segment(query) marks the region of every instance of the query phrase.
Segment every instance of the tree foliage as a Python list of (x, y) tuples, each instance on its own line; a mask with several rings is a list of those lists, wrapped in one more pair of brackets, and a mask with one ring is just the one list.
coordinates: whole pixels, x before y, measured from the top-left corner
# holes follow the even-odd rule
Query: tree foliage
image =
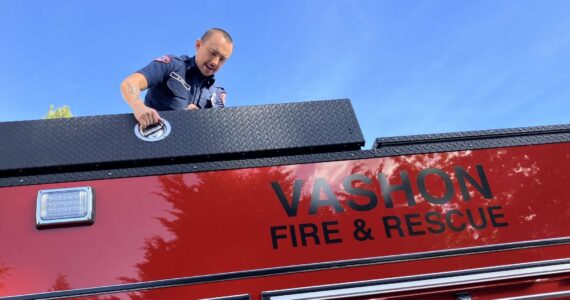
[(72, 114), (69, 106), (65, 105), (61, 107), (55, 108), (54, 109), (54, 105), (50, 105), (49, 111), (48, 112), (46, 116), (44, 116), (44, 119), (50, 119), (65, 118), (69, 118), (73, 117), (73, 114)]

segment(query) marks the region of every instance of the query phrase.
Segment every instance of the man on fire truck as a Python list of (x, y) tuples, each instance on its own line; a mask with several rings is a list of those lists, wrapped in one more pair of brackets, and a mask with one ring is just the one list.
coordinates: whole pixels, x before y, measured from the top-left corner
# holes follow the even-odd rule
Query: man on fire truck
[[(231, 36), (224, 29), (212, 28), (205, 32), (201, 38), (195, 42), (195, 49), (196, 53), (194, 57), (165, 55), (156, 59), (143, 68), (127, 77), (121, 84), (121, 92), (124, 99), (132, 109), (135, 117), (143, 129), (150, 125), (158, 123), (160, 117), (157, 111), (168, 110), (182, 110), (218, 107), (224, 107), (227, 96), (224, 88), (214, 85), (214, 74), (219, 71), (232, 54), (233, 48), (233, 42)], [(144, 102), (140, 98), (140, 92), (148, 89)]]

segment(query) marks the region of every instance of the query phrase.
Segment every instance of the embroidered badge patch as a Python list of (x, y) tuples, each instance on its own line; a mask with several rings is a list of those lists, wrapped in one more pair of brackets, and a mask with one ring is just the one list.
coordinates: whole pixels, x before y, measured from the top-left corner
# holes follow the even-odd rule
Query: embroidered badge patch
[(226, 98), (227, 96), (225, 92), (221, 92), (219, 96), (222, 101), (222, 102), (225, 106)]
[(155, 59), (155, 61), (161, 62), (167, 64), (171, 62), (172, 60), (172, 58), (170, 56), (166, 55), (160, 57)]

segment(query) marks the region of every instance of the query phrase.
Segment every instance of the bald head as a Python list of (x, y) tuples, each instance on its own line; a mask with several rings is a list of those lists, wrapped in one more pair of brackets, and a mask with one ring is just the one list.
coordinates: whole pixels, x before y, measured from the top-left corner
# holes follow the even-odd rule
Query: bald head
[(233, 44), (233, 41), (229, 33), (222, 29), (218, 28), (213, 28), (209, 29), (202, 35), (201, 40), (202, 42), (206, 42), (214, 33), (220, 33), (228, 42)]

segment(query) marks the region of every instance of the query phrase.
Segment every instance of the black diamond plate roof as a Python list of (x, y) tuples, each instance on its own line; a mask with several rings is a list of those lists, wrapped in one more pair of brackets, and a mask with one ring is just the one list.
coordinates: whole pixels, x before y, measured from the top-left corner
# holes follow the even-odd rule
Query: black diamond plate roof
[(523, 145), (542, 144), (544, 139), (551, 138), (553, 143), (559, 140), (553, 136), (562, 135), (570, 133), (570, 124), (564, 124), (560, 125), (555, 125), (515, 128), (487, 130), (444, 133), (403, 136), (387, 137), (377, 138), (371, 149), (386, 149), (390, 148), (412, 146), (428, 148), (432, 145), (449, 144), (453, 143), (457, 144), (462, 143), (465, 149), (477, 148), (478, 141), (487, 143), (493, 140), (501, 140), (501, 145), (505, 146), (504, 139), (512, 139), (516, 141), (513, 145)]
[(214, 160), (218, 158), (228, 159), (262, 157), (276, 153), (280, 155), (359, 150), (364, 144), (364, 139), (350, 101), (346, 99), (337, 100), (319, 101), (186, 111), (164, 111), (159, 114), (172, 125), (171, 134), (163, 140), (154, 142), (141, 141), (134, 134), (135, 119), (132, 114), (11, 122), (0, 123), (3, 139), (0, 145), (0, 177), (28, 174), (32, 175), (89, 169), (105, 165), (108, 169), (136, 163), (140, 166), (175, 160), (182, 162)]

